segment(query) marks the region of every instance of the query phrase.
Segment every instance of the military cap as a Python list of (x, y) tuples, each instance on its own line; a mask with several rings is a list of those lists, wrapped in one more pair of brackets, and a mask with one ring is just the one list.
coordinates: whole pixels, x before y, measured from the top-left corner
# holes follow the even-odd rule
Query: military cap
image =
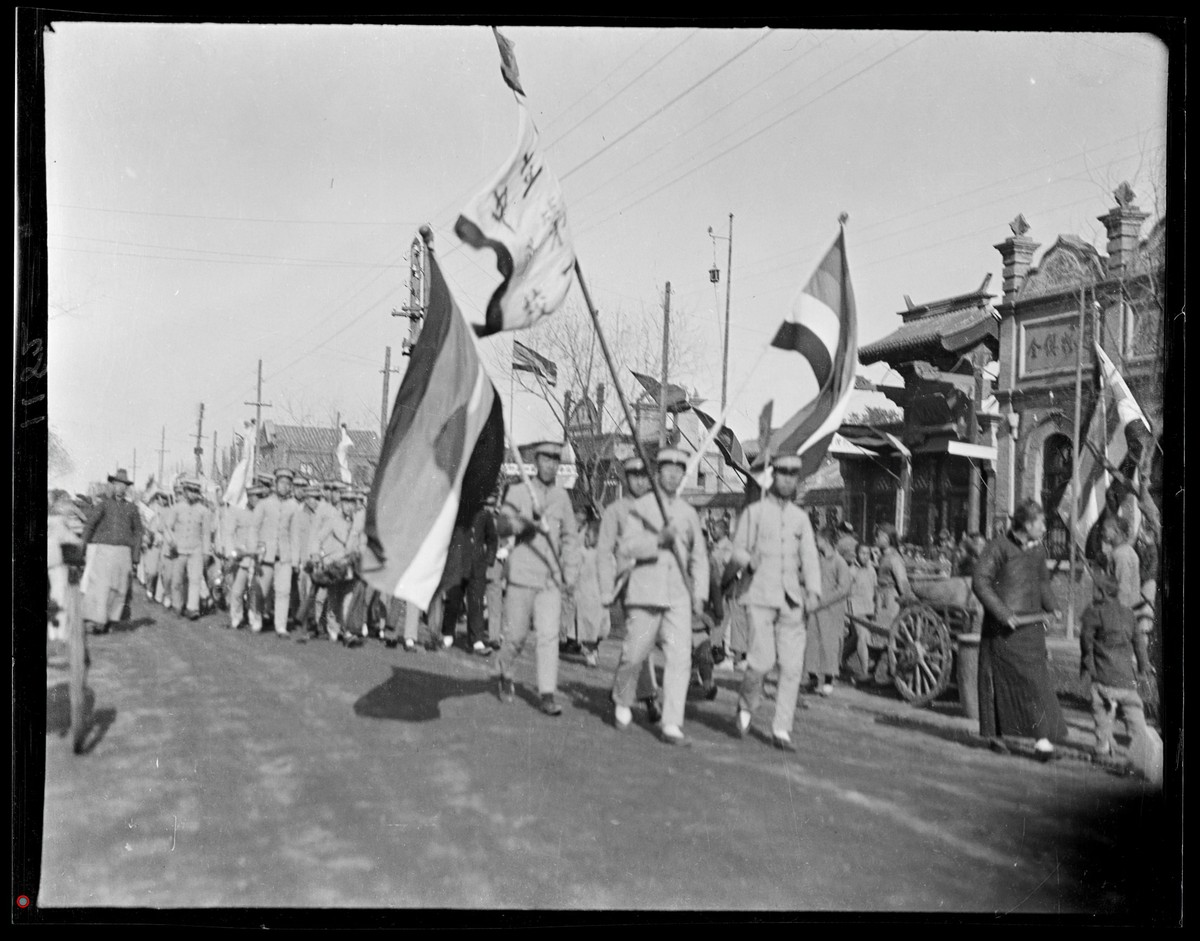
[(632, 457), (623, 462), (623, 469), (626, 474), (636, 473), (639, 474), (646, 474), (645, 464), (640, 457)]
[(686, 467), (689, 456), (684, 450), (676, 447), (666, 447), (659, 450), (656, 459), (656, 463), (660, 466), (664, 464), (675, 464), (682, 467)]
[(183, 481), (182, 485), (184, 490), (191, 490), (196, 492), (200, 492), (202, 488), (200, 481), (194, 478), (188, 478)]
[(360, 498), (360, 492), (354, 488), (347, 487), (341, 491), (339, 498), (341, 502), (357, 502)]
[(284, 477), (290, 480), (294, 480), (295, 476), (295, 472), (291, 469), (286, 467), (279, 467), (274, 472), (275, 480)]
[(533, 456), (544, 455), (552, 458), (561, 461), (563, 445), (559, 442), (547, 441), (541, 441), (533, 444), (532, 449)]
[(772, 466), (775, 471), (785, 473), (799, 473), (802, 467), (802, 459), (797, 455), (792, 455), (780, 455), (774, 458), (772, 462)]
[(298, 488), (305, 488), (310, 485), (310, 481), (308, 477), (302, 474), (293, 474), (293, 483)]
[(297, 488), (297, 492), (300, 498), (315, 497), (320, 497), (322, 493), (320, 486), (306, 485)]
[(269, 492), (269, 489), (264, 484), (256, 482), (246, 489), (247, 495), (261, 496)]
[(256, 484), (269, 488), (271, 487), (274, 481), (274, 477), (270, 474), (260, 473), (254, 477)]

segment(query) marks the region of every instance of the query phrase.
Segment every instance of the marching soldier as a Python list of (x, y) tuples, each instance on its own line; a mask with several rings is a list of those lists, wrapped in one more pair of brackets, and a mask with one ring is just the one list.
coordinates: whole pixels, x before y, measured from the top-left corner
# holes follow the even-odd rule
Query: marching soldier
[[(665, 522), (654, 494), (648, 493), (636, 499), (629, 511), (627, 531), (618, 550), (633, 561), (625, 591), (627, 633), (614, 679), (615, 723), (620, 730), (630, 727), (636, 680), (657, 639), (661, 638), (665, 655), (662, 739), (671, 745), (687, 744), (682, 729), (686, 696), (691, 674), (692, 614), (702, 612), (709, 585), (707, 549), (697, 513), (678, 495), (688, 458), (680, 448), (662, 448), (656, 459), (666, 512)], [(680, 568), (681, 562), (688, 567), (686, 575)]]
[(239, 629), (245, 614), (245, 594), (257, 576), (255, 562), (256, 539), (255, 526), (255, 509), (260, 499), (268, 491), (260, 484), (255, 484), (247, 489), (247, 507), (231, 507), (229, 517), (229, 560), (235, 568), (228, 599), (231, 629)]
[(750, 571), (752, 580), (741, 598), (749, 622), (749, 653), (739, 696), (736, 725), (739, 736), (747, 735), (754, 711), (762, 699), (763, 678), (779, 662), (780, 672), (772, 731), (772, 743), (781, 750), (796, 751), (791, 736), (804, 662), (806, 639), (805, 614), (820, 602), (821, 573), (810, 517), (793, 502), (802, 464), (800, 457), (786, 454), (774, 460), (772, 488), (761, 500), (749, 506), (740, 517), (734, 538), (733, 563)]
[(287, 624), (294, 560), (292, 556), (291, 525), (298, 505), (290, 498), (294, 472), (287, 468), (278, 468), (275, 473), (275, 492), (262, 499), (255, 508), (255, 539), (260, 568), (258, 610), (250, 613), (251, 631), (257, 633), (261, 631), (266, 600), (273, 586), (275, 595), (274, 604), (274, 631), (279, 638), (288, 637)]
[[(212, 551), (213, 525), (212, 512), (202, 503), (200, 482), (190, 479), (183, 482), (184, 501), (173, 506), (165, 522), (168, 543), (172, 551), (171, 577), (172, 607), (193, 622), (200, 617), (199, 609), (206, 557)], [(184, 585), (185, 576), (187, 591), (185, 608)]]
[(318, 541), (323, 535), (323, 530), (332, 525), (319, 510), (321, 489), (311, 485), (297, 491), (302, 503), (293, 518), (291, 529), (292, 555), (298, 569), (297, 580), (298, 593), (296, 641), (302, 643), (315, 634), (315, 625), (309, 623), (316, 610), (316, 586), (312, 580), (312, 566), (317, 554)]
[(363, 531), (358, 525), (359, 495), (352, 489), (348, 488), (341, 493), (339, 518), (321, 529), (320, 541), (314, 546), (317, 556), (314, 568), (318, 579), (325, 583), (328, 590), (326, 620), (330, 639), (339, 641), (349, 647), (361, 646), (362, 638), (352, 631), (346, 629), (346, 619), (357, 580), (356, 570), (361, 554)]
[(164, 518), (169, 507), (167, 494), (162, 491), (155, 491), (149, 501), (149, 520), (145, 523), (143, 562), (146, 596), (149, 601), (162, 601), (161, 586), (164, 576)]
[[(626, 494), (616, 500), (605, 509), (601, 516), (596, 548), (601, 602), (621, 626), (621, 635), (626, 634), (626, 612), (623, 600), (626, 580), (633, 562), (619, 553), (619, 546), (626, 533), (629, 510), (637, 499), (648, 493), (651, 488), (650, 478), (643, 461), (636, 456), (625, 461), (623, 465), (626, 482)], [(658, 701), (658, 693), (651, 652), (647, 657), (638, 678), (637, 699), (645, 704), (649, 721), (654, 724), (661, 720), (662, 714)]]
[(580, 556), (573, 509), (566, 493), (555, 485), (562, 445), (551, 442), (538, 442), (533, 448), (537, 475), (528, 485), (512, 485), (506, 495), (496, 524), (499, 536), (512, 534), (517, 538), (508, 560), (502, 644), (498, 656), (500, 698), (507, 703), (515, 700), (515, 686), (511, 678), (513, 661), (519, 656), (532, 623), (536, 636), (537, 678), (542, 713), (557, 717), (563, 710), (555, 701), (558, 661), (559, 619), (561, 615), (563, 590), (570, 591), (578, 574)]

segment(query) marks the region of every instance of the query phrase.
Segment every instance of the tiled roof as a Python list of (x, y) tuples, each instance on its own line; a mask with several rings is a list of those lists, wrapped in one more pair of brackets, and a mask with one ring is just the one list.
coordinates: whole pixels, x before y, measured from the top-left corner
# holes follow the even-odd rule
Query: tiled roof
[[(292, 452), (328, 453), (332, 457), (340, 441), (340, 431), (332, 428), (265, 423), (264, 431), (275, 447)], [(348, 433), (353, 443), (348, 455), (353, 458), (377, 458), (380, 451), (379, 435), (375, 432), (349, 429)]]
[(973, 344), (987, 335), (998, 341), (999, 334), (998, 319), (990, 305), (976, 304), (911, 320), (880, 340), (862, 346), (859, 350), (859, 363), (867, 365), (901, 355), (911, 355), (932, 347), (938, 351), (951, 350)]

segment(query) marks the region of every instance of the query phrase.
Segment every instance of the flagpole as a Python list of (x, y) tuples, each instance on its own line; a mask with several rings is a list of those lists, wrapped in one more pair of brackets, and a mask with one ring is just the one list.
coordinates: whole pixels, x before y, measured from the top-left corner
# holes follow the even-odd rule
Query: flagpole
[(1069, 551), (1069, 583), (1066, 634), (1067, 639), (1074, 637), (1077, 547), (1077, 530), (1079, 519), (1079, 470), (1081, 421), (1082, 371), (1082, 354), (1084, 338), (1085, 296), (1084, 286), (1081, 281), (1079, 292), (1079, 305), (1077, 335), (1074, 421), (1072, 474), (1072, 497), (1070, 518)]
[[(646, 468), (651, 484), (651, 489), (663, 520), (664, 527), (669, 524), (665, 503), (657, 476), (649, 471), (653, 465), (637, 433), (637, 428), (629, 403), (622, 387), (610, 349), (600, 323), (598, 314), (592, 301), (577, 257), (574, 264), (575, 273), (597, 336), (603, 356), (610, 373), (626, 421), (631, 430), (634, 448)], [(693, 593), (691, 578), (677, 546), (672, 542), (672, 553), (677, 563), (689, 593)]]

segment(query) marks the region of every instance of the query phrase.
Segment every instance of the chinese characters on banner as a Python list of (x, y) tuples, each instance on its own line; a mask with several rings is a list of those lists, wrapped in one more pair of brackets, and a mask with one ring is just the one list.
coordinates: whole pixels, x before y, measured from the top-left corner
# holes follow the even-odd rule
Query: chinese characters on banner
[(1022, 326), (1023, 338), (1022, 375), (1071, 369), (1075, 366), (1077, 342), (1077, 326), (1075, 318), (1067, 320), (1059, 319), (1053, 321), (1026, 324)]
[(492, 182), (469, 203), (456, 222), (455, 233), (474, 248), (492, 248), (497, 254), (497, 267), (504, 279), (488, 303), (485, 325), (474, 328), (481, 337), (503, 330), (526, 328), (555, 311), (563, 302), (574, 277), (575, 254), (567, 226), (565, 205), (558, 180), (546, 164), (540, 150), (538, 133), (524, 103), (518, 100), (519, 114), (518, 145), (509, 161)]

